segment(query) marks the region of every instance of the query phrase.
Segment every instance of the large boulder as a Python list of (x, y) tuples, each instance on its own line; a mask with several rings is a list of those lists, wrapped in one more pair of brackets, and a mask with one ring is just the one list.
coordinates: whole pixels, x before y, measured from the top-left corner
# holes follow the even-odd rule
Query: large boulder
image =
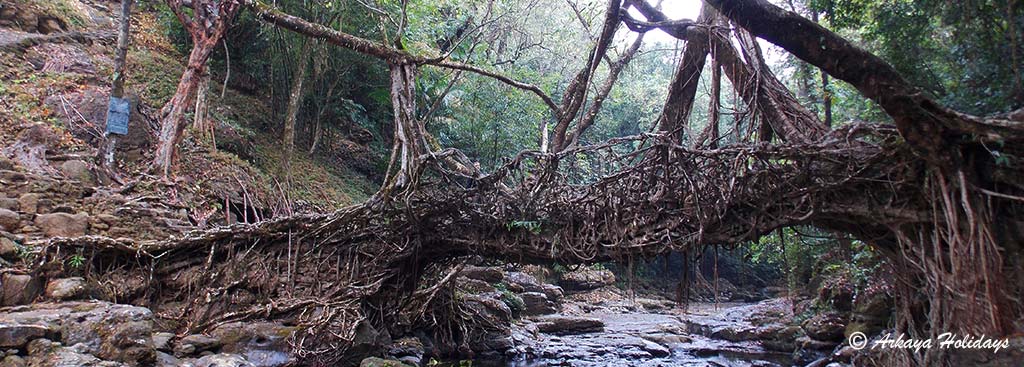
[(15, 260), (18, 256), (18, 251), (19, 247), (14, 241), (4, 236), (0, 235), (0, 257), (10, 260)]
[(5, 349), (24, 349), (28, 343), (33, 340), (54, 335), (54, 330), (41, 325), (24, 325), (18, 324), (0, 323), (0, 348)]
[(892, 312), (893, 299), (883, 292), (876, 292), (867, 294), (858, 294), (854, 302), (854, 306), (850, 321), (846, 326), (845, 335), (848, 336), (856, 332), (860, 332), (868, 335), (872, 335), (886, 328), (889, 322)]
[(517, 292), (533, 292), (542, 293), (550, 300), (554, 302), (560, 302), (564, 293), (561, 287), (540, 282), (532, 275), (522, 272), (509, 272), (505, 277), (510, 289)]
[(395, 340), (392, 344), (387, 347), (387, 355), (409, 365), (417, 366), (420, 365), (425, 354), (425, 349), (424, 345), (419, 338), (413, 337), (406, 337)]
[(84, 213), (74, 214), (62, 213), (38, 214), (35, 219), (35, 225), (43, 231), (44, 235), (51, 237), (76, 237), (85, 235), (89, 227), (89, 216)]
[(41, 279), (30, 275), (6, 273), (0, 277), (0, 286), (2, 286), (2, 295), (0, 295), (0, 303), (4, 306), (10, 306), (26, 304), (32, 302), (41, 294), (43, 287)]
[(584, 291), (591, 290), (611, 285), (615, 283), (615, 276), (611, 271), (602, 269), (579, 269), (579, 270), (568, 272), (561, 274), (559, 282), (562, 287), (566, 290), (573, 291)]
[(86, 282), (84, 278), (78, 277), (73, 277), (69, 278), (55, 279), (48, 282), (46, 286), (45, 293), (47, 298), (55, 300), (65, 300), (78, 299), (83, 297), (87, 294)]
[(96, 178), (89, 165), (87, 162), (79, 160), (68, 160), (63, 163), (60, 168), (61, 172), (67, 177), (71, 179), (77, 180), (88, 186), (94, 186), (96, 183)]
[(111, 361), (105, 361), (84, 351), (80, 346), (60, 347), (62, 346), (53, 346), (53, 347), (36, 353), (32, 353), (26, 358), (27, 366), (32, 367), (125, 367), (124, 364)]
[[(152, 365), (155, 360), (155, 350), (152, 343), (153, 321), (152, 312), (146, 308), (128, 305), (95, 302), (93, 303), (82, 303), (83, 307), (75, 309), (62, 323), (61, 328), (62, 342), (66, 345), (82, 344), (87, 352), (103, 359), (122, 362), (133, 365)], [(94, 308), (87, 309), (90, 305)]]
[(222, 352), (241, 355), (255, 367), (276, 367), (288, 365), (295, 362), (291, 347), (286, 339), (296, 331), (296, 328), (276, 323), (266, 322), (259, 322), (255, 323), (231, 323), (223, 325), (212, 331), (211, 335), (218, 340), (222, 346), (220, 350)]
[(847, 321), (843, 316), (835, 312), (825, 312), (813, 316), (802, 323), (801, 326), (806, 334), (811, 338), (815, 340), (830, 342), (838, 342), (843, 340)]
[(498, 325), (508, 325), (512, 320), (512, 312), (508, 305), (491, 294), (486, 294), (482, 295), (465, 295), (462, 300), (464, 306), (479, 317), (484, 318), (486, 323)]
[(192, 334), (184, 337), (177, 342), (174, 348), (174, 355), (180, 358), (195, 355), (204, 352), (216, 351), (223, 346), (223, 342), (217, 338), (200, 334)]
[(0, 209), (0, 229), (7, 231), (14, 231), (20, 227), (20, 222), (21, 220), (19, 214), (15, 212), (8, 209)]
[[(4, 209), (12, 211), (19, 209), (19, 204), (17, 200), (12, 198), (0, 197), (0, 209)], [(0, 195), (4, 194), (0, 190)]]
[(489, 283), (481, 280), (463, 277), (456, 278), (456, 286), (463, 291), (474, 294), (495, 292), (497, 291), (495, 287)]
[[(0, 316), (0, 323), (10, 332), (7, 344), (21, 344), (21, 340), (31, 339), (24, 346), (14, 347), (24, 351), (31, 356), (28, 360), (30, 366), (94, 366), (102, 359), (105, 366), (148, 366), (154, 364), (154, 352), (150, 337), (152, 333), (152, 313), (146, 308), (102, 302), (66, 302), (62, 303), (40, 303), (6, 309)], [(60, 339), (60, 344), (40, 337)]]
[(465, 348), (460, 348), (459, 353), (464, 357), (495, 358), (503, 356), (505, 352), (513, 347), (511, 332), (512, 311), (506, 303), (501, 300), (498, 292), (489, 294), (467, 295), (462, 298), (463, 308), (470, 310), (470, 314), (474, 315), (474, 322), (468, 327)]

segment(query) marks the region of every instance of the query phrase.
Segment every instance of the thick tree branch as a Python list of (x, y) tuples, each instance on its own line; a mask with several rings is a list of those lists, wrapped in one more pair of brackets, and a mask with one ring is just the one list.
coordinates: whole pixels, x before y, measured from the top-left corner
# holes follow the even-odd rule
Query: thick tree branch
[[(757, 109), (767, 120), (773, 130), (784, 140), (799, 142), (813, 141), (824, 135), (826, 130), (817, 117), (802, 107), (753, 50), (747, 59), (752, 60), (749, 65), (739, 56), (727, 35), (713, 26), (716, 13), (715, 9), (705, 8), (697, 23), (706, 26), (683, 26), (660, 28), (676, 38), (688, 40), (683, 59), (672, 84), (660, 124), (660, 130), (679, 135), (684, 127), (691, 109), (706, 54), (710, 51), (748, 106)], [(643, 15), (653, 22), (666, 22), (667, 17), (657, 9), (640, 1), (637, 6)]]
[(959, 159), (945, 148), (967, 135), (983, 140), (994, 141), (1024, 140), (1024, 125), (1003, 120), (997, 121), (962, 115), (937, 104), (908, 82), (891, 66), (883, 60), (808, 19), (778, 7), (765, 0), (706, 0), (708, 4), (718, 9), (721, 13), (758, 37), (780, 46), (799, 58), (820, 68), (834, 77), (848, 82), (869, 98), (877, 102), (893, 119), (904, 138), (918, 150), (925, 153), (931, 161), (944, 165), (955, 164)]
[(589, 108), (575, 128), (569, 135), (567, 142), (567, 147), (575, 144), (581, 135), (592, 126), (605, 101), (610, 93), (622, 71), (634, 57), (642, 44), (644, 34), (640, 34), (622, 56), (617, 61), (610, 63), (609, 69), (609, 74), (595, 96)]
[[(673, 135), (673, 141), (681, 141), (683, 131), (687, 125), (688, 119), (691, 112), (700, 78), (709, 50), (706, 32), (697, 30), (687, 33), (688, 27), (673, 26), (661, 28), (667, 32), (686, 41), (685, 47), (680, 61), (670, 86), (666, 102), (659, 120), (659, 130)], [(665, 15), (652, 6), (643, 1), (638, 1), (637, 8), (643, 16), (652, 21), (662, 23), (667, 19)], [(708, 7), (703, 7), (697, 23), (706, 26), (710, 25), (716, 16), (716, 12)]]
[(620, 22), (619, 17), (621, 1), (617, 0), (609, 0), (606, 9), (605, 17), (601, 33), (589, 55), (588, 62), (577, 74), (567, 87), (561, 103), (562, 112), (555, 127), (551, 145), (554, 151), (559, 151), (565, 148), (567, 144), (566, 135), (570, 124), (576, 117), (585, 100), (594, 72), (601, 61), (605, 56)]

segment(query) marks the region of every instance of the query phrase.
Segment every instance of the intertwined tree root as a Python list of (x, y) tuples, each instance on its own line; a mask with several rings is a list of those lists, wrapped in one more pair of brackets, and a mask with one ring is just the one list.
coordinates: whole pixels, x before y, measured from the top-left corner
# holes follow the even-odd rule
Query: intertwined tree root
[[(63, 264), (63, 258), (82, 249), (89, 260), (84, 271), (95, 278), (124, 273), (142, 273), (148, 281), (143, 291), (121, 296), (123, 301), (157, 304), (178, 303), (180, 308), (158, 314), (190, 332), (207, 330), (228, 322), (251, 319), (279, 320), (303, 327), (295, 337), (296, 347), (306, 358), (340, 360), (359, 322), (367, 321), (379, 327), (394, 327), (417, 317), (402, 312), (423, 311), (437, 287), (418, 288), (418, 280), (426, 274), (445, 280), (428, 266), (469, 255), (532, 263), (583, 263), (649, 256), (706, 245), (731, 244), (753, 239), (778, 227), (807, 224), (849, 232), (869, 241), (913, 274), (929, 274), (927, 259), (910, 255), (923, 244), (908, 228), (934, 232), (933, 195), (943, 193), (920, 189), (917, 178), (927, 173), (922, 163), (901, 147), (895, 131), (874, 125), (855, 125), (836, 131), (817, 144), (783, 145), (754, 144), (699, 150), (672, 144), (658, 134), (617, 139), (598, 145), (575, 148), (556, 155), (525, 151), (491, 174), (474, 178), (445, 169), (443, 155), (422, 156), (420, 169), (411, 186), (329, 214), (296, 216), (198, 231), (165, 241), (141, 242), (94, 237), (48, 240), (40, 264)], [(965, 278), (962, 282), (990, 284), (975, 278)]]

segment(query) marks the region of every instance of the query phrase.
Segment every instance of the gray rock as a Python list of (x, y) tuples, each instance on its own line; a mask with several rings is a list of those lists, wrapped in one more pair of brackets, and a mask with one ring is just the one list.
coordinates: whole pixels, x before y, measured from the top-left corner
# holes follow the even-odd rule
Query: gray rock
[(466, 295), (463, 299), (464, 308), (466, 307), (479, 316), (486, 319), (486, 322), (497, 325), (506, 325), (510, 323), (512, 319), (512, 311), (504, 302), (496, 298), (497, 294), (483, 295)]
[(67, 278), (51, 280), (46, 287), (45, 293), (48, 298), (55, 300), (64, 300), (79, 299), (86, 295), (87, 288), (85, 279), (80, 277), (73, 277), (71, 278)]
[(16, 260), (18, 253), (18, 245), (12, 240), (8, 238), (0, 236), (0, 257), (10, 260)]
[(397, 360), (388, 359), (384, 359), (377, 357), (369, 357), (364, 359), (359, 363), (359, 367), (414, 367)]
[(96, 306), (88, 310), (73, 312), (62, 322), (62, 342), (66, 345), (82, 344), (86, 352), (107, 360), (117, 361), (135, 365), (149, 365), (154, 362), (155, 352), (151, 339), (153, 322), (152, 312), (148, 309), (135, 306), (98, 302), (80, 304)]
[(466, 266), (461, 271), (460, 275), (470, 279), (474, 279), (490, 283), (497, 283), (502, 281), (505, 277), (504, 271), (497, 267)]
[(467, 292), (476, 294), (483, 293), (495, 292), (496, 288), (489, 283), (481, 280), (462, 277), (456, 278), (456, 284), (458, 288)]
[(180, 367), (182, 364), (181, 360), (167, 353), (157, 351), (156, 354), (156, 358), (155, 367)]
[(186, 336), (177, 342), (174, 348), (174, 355), (178, 357), (185, 357), (198, 354), (207, 351), (218, 349), (223, 346), (223, 342), (220, 339), (209, 336), (198, 334), (195, 334)]
[(104, 361), (77, 348), (73, 347), (58, 347), (46, 353), (35, 355), (31, 355), (27, 360), (28, 366), (37, 367), (120, 367), (125, 365), (111, 361)]
[(7, 367), (24, 367), (27, 365), (25, 360), (21, 357), (16, 355), (10, 355), (0, 360), (0, 365)]
[(522, 272), (509, 272), (506, 281), (510, 284), (510, 289), (518, 290), (520, 292), (532, 292), (543, 293), (547, 298), (553, 302), (560, 302), (563, 297), (564, 293), (562, 288), (558, 286), (540, 282), (532, 275)]
[(553, 302), (550, 301), (544, 293), (534, 292), (525, 292), (520, 294), (525, 306), (522, 314), (529, 316), (536, 315), (543, 315), (555, 313), (557, 310)]
[(424, 353), (424, 345), (417, 337), (404, 337), (396, 340), (387, 347), (387, 354), (393, 357), (416, 356), (422, 357)]
[(83, 184), (91, 186), (96, 185), (96, 178), (87, 162), (79, 160), (68, 160), (63, 163), (60, 168), (62, 173), (69, 178), (81, 181)]
[(643, 340), (643, 344), (640, 348), (649, 353), (655, 357), (665, 357), (670, 355), (671, 353), (669, 349), (657, 343), (652, 342), (647, 340)]
[(838, 342), (843, 340), (846, 327), (847, 320), (838, 313), (831, 312), (817, 314), (803, 322), (801, 325), (802, 328), (808, 336), (816, 340), (832, 342)]
[(32, 340), (26, 345), (25, 349), (28, 355), (43, 355), (51, 352), (55, 350), (61, 346), (60, 343), (48, 339), (42, 338)]
[(538, 331), (545, 333), (558, 335), (590, 333), (603, 330), (604, 324), (601, 320), (593, 318), (553, 315), (534, 318)]
[(14, 168), (14, 162), (4, 156), (0, 156), (0, 170), (13, 170)]
[(253, 367), (253, 365), (240, 355), (222, 353), (220, 354), (214, 354), (205, 356), (196, 360), (193, 364), (194, 367)]
[(163, 332), (157, 332), (152, 335), (152, 339), (154, 348), (159, 351), (168, 352), (173, 350), (170, 344), (171, 339), (173, 339), (175, 335), (173, 333)]
[(0, 280), (2, 287), (2, 305), (7, 306), (26, 304), (32, 302), (35, 298), (39, 296), (42, 290), (42, 283), (40, 279), (27, 275), (5, 273)]
[(801, 348), (805, 350), (826, 351), (832, 351), (839, 343), (835, 342), (831, 342), (813, 339), (807, 336), (803, 336), (796, 339), (796, 344)]
[(17, 200), (10, 198), (0, 197), (0, 209), (4, 209), (14, 211), (18, 209), (19, 205)]
[(89, 227), (89, 218), (87, 214), (81, 213), (73, 215), (65, 213), (38, 214), (35, 219), (35, 226), (39, 227), (46, 236), (51, 237), (76, 237), (85, 235)]
[(8, 231), (13, 231), (20, 228), (20, 222), (21, 220), (19, 214), (15, 212), (8, 209), (0, 209), (0, 229)]
[(550, 284), (545, 284), (541, 283), (541, 292), (545, 294), (551, 302), (559, 303), (563, 300), (564, 292), (562, 288), (558, 286)]
[(221, 326), (211, 332), (211, 336), (221, 343), (220, 351), (225, 353), (238, 354), (244, 356), (246, 360), (256, 367), (275, 367), (284, 366), (295, 362), (291, 347), (287, 340), (297, 328), (276, 323), (266, 322), (257, 323), (230, 323)]
[(31, 341), (36, 339), (43, 338), (53, 333), (53, 330), (39, 325), (27, 325), (0, 323), (0, 348), (6, 348), (23, 349)]
[(565, 290), (574, 291), (585, 291), (595, 289), (614, 284), (615, 282), (615, 276), (611, 271), (607, 270), (581, 269), (580, 270), (564, 273), (561, 275), (559, 283)]

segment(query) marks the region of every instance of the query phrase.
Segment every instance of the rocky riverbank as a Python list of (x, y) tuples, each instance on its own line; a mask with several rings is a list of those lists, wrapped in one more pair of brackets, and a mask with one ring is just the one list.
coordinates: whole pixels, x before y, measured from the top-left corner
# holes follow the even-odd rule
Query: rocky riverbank
[[(774, 366), (802, 365), (816, 362), (840, 367), (851, 362), (852, 350), (844, 349), (834, 340), (820, 340), (817, 336), (829, 334), (828, 328), (836, 326), (825, 322), (799, 322), (793, 313), (794, 305), (787, 299), (773, 298), (758, 302), (693, 303), (684, 308), (672, 301), (656, 295), (631, 296), (630, 292), (616, 287), (614, 275), (605, 270), (581, 270), (556, 275), (532, 267), (530, 273), (494, 267), (468, 267), (457, 282), (463, 291), (476, 293), (463, 295), (476, 314), (489, 315), (491, 320), (510, 320), (506, 328), (493, 329), (468, 340), (465, 348), (452, 355), (431, 347), (433, 341), (420, 337), (414, 345), (428, 346), (411, 354), (409, 348), (388, 348), (382, 359), (373, 359), (372, 363), (399, 362), (412, 365), (433, 359), (442, 360), (472, 359), (475, 364), (489, 366), (548, 366), (552, 365), (597, 366), (725, 365)], [(547, 284), (540, 278), (557, 284)]]

